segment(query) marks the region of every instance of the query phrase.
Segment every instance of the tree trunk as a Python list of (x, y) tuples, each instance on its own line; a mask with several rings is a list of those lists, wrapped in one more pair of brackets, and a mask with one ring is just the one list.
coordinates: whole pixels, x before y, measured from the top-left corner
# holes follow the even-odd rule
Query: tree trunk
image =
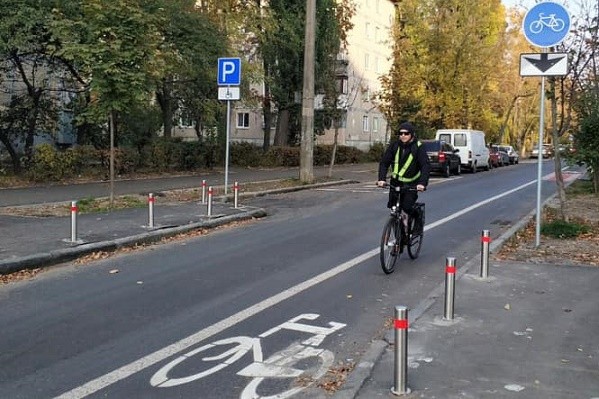
[[(265, 90), (264, 91), (263, 109), (264, 127), (264, 132), (263, 151), (267, 152), (270, 146), (270, 138), (272, 122), (271, 100), (270, 95), (270, 88), (269, 84), (265, 82), (264, 85)], [(264, 75), (267, 76), (267, 74)]]
[(327, 175), (329, 178), (332, 177), (333, 167), (335, 163), (336, 157), (336, 153), (338, 142), (339, 125), (338, 121), (335, 121), (333, 146), (332, 150), (330, 163), (328, 173)]
[(281, 109), (279, 113), (277, 121), (277, 128), (275, 133), (274, 146), (288, 146), (289, 127), (290, 111), (287, 109)]
[(174, 107), (172, 93), (172, 77), (168, 76), (163, 79), (162, 86), (157, 93), (157, 100), (162, 112), (163, 120), (163, 134), (165, 138), (171, 138), (172, 136)]
[[(2, 142), (8, 152), (11, 159), (12, 165), (13, 170), (14, 174), (18, 175), (22, 172), (20, 158), (14, 149), (13, 145), (7, 134), (3, 132), (0, 132), (0, 142)], [(13, 128), (11, 123), (5, 131), (9, 131)]]
[(564, 187), (563, 177), (561, 169), (561, 155), (559, 151), (559, 138), (557, 122), (557, 101), (555, 89), (555, 78), (550, 78), (551, 106), (551, 121), (552, 139), (554, 147), (554, 170), (558, 194), (560, 216), (563, 221), (568, 221), (568, 218), (565, 212), (566, 202), (566, 197)]

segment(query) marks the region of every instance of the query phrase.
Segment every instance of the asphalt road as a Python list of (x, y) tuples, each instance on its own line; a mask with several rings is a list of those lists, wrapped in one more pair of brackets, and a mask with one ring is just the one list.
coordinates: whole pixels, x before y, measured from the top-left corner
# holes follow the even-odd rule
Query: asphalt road
[[(416, 308), (444, 278), (445, 256), (456, 256), (458, 266), (479, 255), (481, 230), (489, 229), (494, 238), (531, 212), (536, 201), (536, 164), (525, 164), (447, 179), (436, 179), (420, 199), (426, 203), (427, 222), (422, 255), (413, 262), (404, 255), (393, 275), (383, 275), (378, 262), (378, 240), (387, 215), (385, 191), (372, 187), (376, 176), (365, 176), (362, 183), (333, 188), (306, 191), (251, 199), (251, 205), (267, 208), (271, 216), (255, 223), (217, 231), (209, 235), (120, 255), (81, 267), (73, 264), (56, 267), (33, 280), (0, 287), (2, 336), (0, 343), (0, 397), (21, 398), (71, 397), (158, 398), (248, 398), (256, 394), (266, 397), (293, 388), (293, 369), (310, 368), (318, 373), (320, 361), (337, 367), (357, 363), (373, 338), (382, 337), (396, 305)], [(243, 343), (250, 351), (238, 359), (225, 356), (236, 362), (212, 373), (208, 369), (224, 359), (205, 359)], [(325, 398), (325, 391), (314, 384), (296, 393), (293, 398)], [(555, 191), (554, 184), (545, 182), (542, 196), (547, 197)], [(266, 360), (252, 368), (252, 357)], [(552, 163), (545, 163), (545, 175), (551, 173)], [(221, 341), (239, 336), (248, 338), (231, 341)], [(219, 341), (224, 345), (204, 346)]]

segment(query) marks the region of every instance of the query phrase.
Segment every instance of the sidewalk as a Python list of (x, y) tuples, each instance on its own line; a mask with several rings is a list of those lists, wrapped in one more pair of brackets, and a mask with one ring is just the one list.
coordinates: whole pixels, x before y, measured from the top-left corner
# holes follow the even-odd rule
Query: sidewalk
[[(497, 261), (490, 260), (489, 278), (480, 279), (480, 257), (457, 267), (453, 320), (444, 320), (445, 304), (444, 270), (439, 271), (441, 284), (414, 309), (408, 309), (409, 328), (408, 333), (407, 386), (409, 391), (399, 396), (393, 395), (395, 361), (394, 330), (389, 330), (383, 340), (374, 341), (340, 390), (333, 395), (333, 399), (414, 398), (496, 398), (561, 399), (572, 398), (599, 399), (599, 311), (599, 268), (591, 266), (567, 266)], [(491, 253), (522, 226), (516, 225), (491, 244)]]
[[(596, 337), (599, 330), (599, 269), (591, 267), (571, 267), (503, 262), (492, 264), (488, 279), (484, 281), (470, 271), (456, 282), (455, 313), (453, 320), (444, 320), (444, 291), (416, 321), (409, 314), (407, 386), (412, 392), (402, 397), (417, 398), (561, 398), (599, 398), (599, 344)], [(371, 369), (371, 373), (357, 392), (351, 392), (349, 385), (337, 393), (333, 398), (393, 398), (391, 391), (394, 381), (394, 346), (385, 342), (374, 343), (370, 356), (374, 357), (370, 367), (365, 364), (357, 366)], [(393, 343), (393, 332), (389, 331), (385, 339), (389, 343)]]

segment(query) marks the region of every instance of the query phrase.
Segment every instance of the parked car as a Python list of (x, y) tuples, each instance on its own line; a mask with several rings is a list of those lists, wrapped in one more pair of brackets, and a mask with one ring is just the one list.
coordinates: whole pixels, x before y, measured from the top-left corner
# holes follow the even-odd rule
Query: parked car
[(452, 145), (441, 140), (422, 140), (422, 144), (427, 152), (431, 168), (431, 172), (439, 172), (444, 176), (449, 178), (452, 173), (457, 175), (461, 174), (461, 165), (460, 161), (459, 150), (454, 148)]
[(507, 152), (501, 149), (501, 147), (497, 145), (492, 145), (489, 147), (491, 152), (492, 151), (496, 153), (498, 158), (498, 162), (499, 166), (506, 166), (510, 164), (509, 156)]
[(501, 145), (500, 144), (499, 149), (504, 151), (508, 154), (509, 158), (509, 163), (512, 164), (518, 164), (519, 162), (519, 156), (512, 146), (508, 145)]
[(435, 140), (442, 140), (451, 145), (456, 149), (458, 149), (462, 167), (466, 167), (473, 173), (482, 168), (486, 170), (490, 169), (489, 161), (489, 151), (485, 141), (485, 133), (477, 130), (463, 129), (440, 129), (436, 131)]
[(499, 154), (499, 150), (495, 147), (493, 146), (489, 146), (489, 164), (491, 168), (496, 168), (500, 166), (500, 162), (501, 158)]
[[(549, 144), (543, 144), (541, 151), (541, 154), (542, 158), (548, 158), (552, 156), (553, 156), (553, 149), (551, 145)], [(538, 145), (535, 145), (532, 150), (530, 157), (533, 158), (538, 158), (539, 156), (539, 150)]]

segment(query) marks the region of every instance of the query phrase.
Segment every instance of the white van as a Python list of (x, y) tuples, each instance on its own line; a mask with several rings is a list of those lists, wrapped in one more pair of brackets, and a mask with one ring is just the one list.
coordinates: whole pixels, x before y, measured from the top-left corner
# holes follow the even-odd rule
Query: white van
[(436, 139), (445, 141), (453, 145), (454, 149), (459, 149), (458, 155), (460, 156), (462, 167), (468, 169), (473, 173), (482, 168), (486, 170), (490, 170), (489, 157), (489, 150), (486, 144), (484, 132), (476, 130), (462, 129), (441, 129), (436, 131)]

